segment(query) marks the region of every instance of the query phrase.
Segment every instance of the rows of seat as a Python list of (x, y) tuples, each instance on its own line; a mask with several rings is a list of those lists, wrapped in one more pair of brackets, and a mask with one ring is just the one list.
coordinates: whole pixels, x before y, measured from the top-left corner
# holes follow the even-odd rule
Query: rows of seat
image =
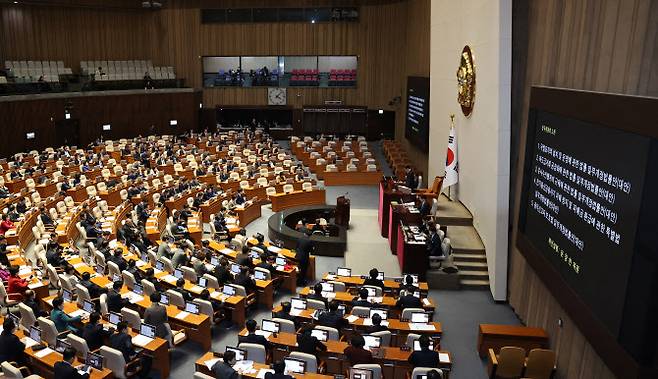
[(41, 77), (44, 82), (59, 82), (59, 75), (71, 75), (72, 71), (71, 68), (64, 67), (64, 61), (38, 61), (28, 60), (26, 61), (5, 61), (5, 68), (7, 71), (9, 77), (13, 77), (16, 82), (37, 82)]

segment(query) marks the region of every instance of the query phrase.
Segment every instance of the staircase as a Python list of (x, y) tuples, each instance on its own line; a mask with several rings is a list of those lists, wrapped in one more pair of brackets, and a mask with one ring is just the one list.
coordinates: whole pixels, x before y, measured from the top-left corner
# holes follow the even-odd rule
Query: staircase
[(439, 199), (439, 205), (437, 221), (439, 224), (447, 226), (447, 237), (450, 239), (453, 251), (454, 264), (459, 268), (459, 281), (461, 289), (474, 289), (489, 290), (489, 280), (485, 248), (479, 236), (472, 223), (473, 218), (469, 211), (459, 202), (450, 201), (444, 194)]

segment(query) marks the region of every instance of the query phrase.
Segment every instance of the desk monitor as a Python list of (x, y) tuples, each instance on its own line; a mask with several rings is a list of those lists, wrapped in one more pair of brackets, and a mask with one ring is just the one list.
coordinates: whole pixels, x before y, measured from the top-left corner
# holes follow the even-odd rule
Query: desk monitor
[(351, 379), (371, 379), (373, 378), (373, 374), (372, 370), (366, 369), (360, 369), (350, 368), (349, 371), (348, 378)]
[(20, 317), (12, 313), (8, 312), (8, 314), (9, 318), (13, 320), (15, 326), (19, 326), (20, 324)]
[(150, 338), (154, 339), (156, 335), (156, 328), (155, 326), (144, 323), (143, 322), (140, 326), (139, 334), (143, 335)]
[(303, 310), (307, 309), (307, 302), (305, 299), (299, 298), (292, 298), (291, 301), (291, 305), (292, 309), (298, 309)]
[(168, 305), (169, 303), (169, 295), (166, 293), (161, 293), (160, 304), (164, 305)]
[(419, 298), (421, 297), (420, 291), (414, 291), (413, 296)]
[(147, 263), (148, 261), (149, 263), (149, 258), (148, 253), (144, 252), (142, 252), (140, 256), (142, 261)]
[(38, 327), (32, 326), (30, 327), (29, 336), (30, 338), (38, 343), (41, 343), (41, 331)]
[(370, 309), (369, 312), (369, 318), (372, 319), (375, 314), (379, 314), (382, 320), (387, 320), (388, 312), (387, 310), (383, 309)]
[(71, 344), (64, 340), (59, 338), (56, 340), (55, 351), (56, 351), (60, 353), (63, 353), (65, 349), (71, 347)]
[(383, 281), (384, 281), (385, 275), (384, 277), (384, 272), (378, 272), (377, 279)]
[(305, 372), (306, 366), (306, 362), (302, 360), (291, 358), (285, 358), (284, 360), (285, 368), (285, 372), (289, 374), (292, 373), (298, 374), (302, 374)]
[(430, 313), (422, 312), (412, 312), (410, 322), (415, 323), (428, 323), (430, 319), (429, 314)]
[(220, 261), (218, 257), (213, 255), (210, 261), (211, 265), (216, 266), (218, 266), (220, 263)]
[[(413, 341), (413, 351), (421, 351), (420, 341), (418, 339)], [(434, 350), (434, 342), (431, 338), (429, 348), (430, 350)]]
[(71, 291), (64, 289), (63, 288), (62, 297), (64, 302), (72, 302), (72, 295)]
[(368, 292), (368, 297), (376, 297), (377, 295), (377, 290), (375, 288), (367, 287), (362, 287), (365, 288)]
[(174, 278), (175, 276), (178, 280), (179, 279), (184, 277), (183, 273), (181, 269), (176, 268), (174, 272)]
[(90, 352), (88, 352), (87, 355), (86, 360), (86, 364), (91, 367), (98, 370), (102, 370), (103, 357), (101, 355)]
[(223, 294), (230, 296), (235, 296), (236, 292), (236, 288), (231, 285), (227, 284), (223, 286)]
[(338, 267), (336, 273), (337, 276), (350, 277), (351, 275), (351, 269), (349, 268), (342, 267)]
[(346, 313), (346, 308), (345, 304), (339, 304), (338, 307), (338, 311), (342, 313), (344, 316)]
[(314, 329), (311, 331), (311, 335), (315, 337), (320, 341), (322, 342), (326, 342), (328, 339), (328, 331), (319, 329)]
[(276, 257), (275, 263), (277, 264), (275, 265), (281, 265), (285, 266), (287, 263), (286, 259), (283, 257)]
[(406, 278), (410, 276), (412, 277), (413, 281), (413, 285), (417, 286), (419, 282), (419, 278), (417, 274), (403, 274), (403, 279), (404, 277), (403, 284), (407, 283), (406, 282)]
[(262, 322), (262, 326), (261, 328), (262, 330), (274, 333), (279, 333), (280, 327), (280, 323), (276, 321), (269, 320), (263, 319)]
[(236, 356), (236, 360), (239, 361), (245, 360), (247, 357), (247, 351), (245, 350), (234, 347), (231, 347), (227, 346), (225, 351), (228, 352), (228, 351), (232, 351), (234, 352)]
[(232, 265), (231, 263), (230, 271), (235, 274), (239, 274), (241, 270), (241, 268), (239, 264), (233, 263)]
[(94, 312), (95, 308), (95, 307), (94, 303), (90, 301), (85, 299), (83, 302), (83, 310), (88, 313), (90, 314)]
[(160, 271), (164, 271), (165, 270), (164, 266), (164, 262), (158, 260), (158, 261), (155, 262), (155, 268)]
[(139, 295), (143, 295), (143, 288), (141, 284), (135, 283), (133, 287), (132, 292), (133, 292)]
[(103, 276), (105, 275), (105, 266), (101, 265), (96, 265), (95, 267), (95, 271), (98, 275)]
[(195, 303), (191, 302), (186, 302), (185, 305), (185, 311), (193, 314), (198, 315), (200, 312), (199, 305)]
[(267, 274), (264, 272), (257, 270), (255, 270), (254, 273), (254, 278), (257, 280), (267, 280)]
[(381, 337), (368, 335), (363, 336), (363, 337), (365, 341), (365, 346), (363, 347), (367, 350), (369, 350), (373, 348), (379, 348), (381, 345)]
[(201, 277), (199, 277), (198, 280), (198, 285), (201, 287), (207, 287), (207, 278)]
[(110, 312), (109, 315), (108, 321), (115, 326), (120, 322), (122, 321), (122, 315), (118, 313), (114, 312)]
[(253, 259), (258, 259), (260, 256), (258, 252), (253, 250), (250, 250), (248, 254), (249, 257)]
[(335, 287), (334, 283), (323, 282), (321, 283), (322, 287), (322, 292), (333, 292), (335, 291)]

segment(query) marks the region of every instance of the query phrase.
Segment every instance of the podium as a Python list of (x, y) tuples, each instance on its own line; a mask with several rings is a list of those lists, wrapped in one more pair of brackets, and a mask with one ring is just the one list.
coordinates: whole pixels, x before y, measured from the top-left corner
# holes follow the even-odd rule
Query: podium
[(397, 243), (398, 233), (397, 229), (401, 221), (405, 223), (405, 224), (418, 225), (422, 224), (422, 217), (419, 211), (413, 212), (406, 206), (402, 204), (398, 204), (397, 202), (391, 202), (389, 214), (389, 229), (388, 236), (390, 249), (393, 255), (397, 255)]
[(335, 223), (348, 228), (350, 216), (350, 200), (344, 196), (337, 197), (337, 204), (335, 210)]
[(400, 202), (407, 201), (412, 201), (416, 198), (411, 193), (407, 187), (407, 191), (401, 190), (391, 177), (386, 177), (380, 182), (379, 191), (379, 199), (378, 218), (381, 236), (388, 239), (390, 224), (390, 204), (394, 201)]

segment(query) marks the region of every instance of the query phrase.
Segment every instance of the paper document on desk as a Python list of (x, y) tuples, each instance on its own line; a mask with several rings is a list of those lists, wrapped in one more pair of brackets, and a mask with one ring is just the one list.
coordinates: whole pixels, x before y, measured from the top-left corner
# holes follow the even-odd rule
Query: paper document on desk
[(270, 369), (260, 369), (257, 375), (257, 379), (264, 379), (266, 373), (274, 373), (274, 370)]
[(25, 337), (21, 339), (21, 341), (24, 345), (25, 343), (25, 348), (30, 348), (38, 344), (36, 341), (28, 337)]
[(368, 299), (367, 300), (372, 303), (382, 303), (383, 299), (383, 297), (368, 297)]
[(144, 299), (143, 296), (137, 294), (132, 292), (128, 292), (128, 293), (122, 295), (122, 298), (126, 298), (128, 299), (130, 303), (134, 304), (143, 300)]
[(202, 292), (204, 288), (198, 285), (194, 285), (188, 290), (191, 292), (197, 293), (201, 293)]
[(136, 335), (137, 336), (132, 337), (132, 343), (140, 347), (143, 347), (147, 345), (155, 339), (153, 339), (140, 334)]
[(301, 315), (303, 310), (299, 309), (291, 309), (290, 313), (289, 314), (293, 316), (299, 316)]
[(273, 253), (277, 253), (278, 254), (282, 249), (276, 246), (268, 246), (268, 250)]
[(428, 331), (435, 330), (435, 326), (433, 324), (415, 323), (409, 323), (409, 327), (411, 330), (418, 331)]
[(33, 289), (38, 287), (42, 285), (42, 284), (39, 280), (39, 282), (30, 283), (28, 286), (29, 289)]
[[(249, 373), (252, 369), (253, 371), (253, 364), (254, 364), (253, 360), (240, 360), (242, 361), (238, 361), (233, 365), (233, 369), (239, 372), (244, 373)], [(255, 369), (254, 372), (255, 374)]]
[(140, 259), (135, 262), (136, 267), (141, 267), (147, 264), (146, 262), (145, 262)]
[(354, 315), (350, 315), (346, 317), (347, 321), (350, 323), (352, 323), (358, 320), (359, 318), (359, 317)]
[(258, 335), (265, 337), (267, 339), (269, 339), (271, 337), (272, 333), (268, 331), (261, 330), (257, 330), (256, 329), (255, 334)]
[(174, 276), (170, 274), (167, 275), (162, 277), (161, 280), (162, 280), (169, 283), (175, 283), (177, 282), (177, 278)]
[[(10, 260), (14, 260), (20, 258), (20, 254), (11, 254), (6, 257)], [(7, 247), (7, 250), (9, 250), (9, 247)]]
[(50, 354), (55, 352), (55, 351), (47, 347), (45, 348), (40, 350), (34, 353), (35, 356), (39, 358), (43, 358), (49, 355)]
[(180, 312), (174, 316), (174, 317), (178, 319), (183, 320), (188, 316), (190, 315), (190, 313), (185, 311), (182, 311)]
[(425, 297), (422, 301), (425, 306), (430, 306), (431, 304), (430, 300), (426, 298)]
[(228, 248), (225, 248), (220, 250), (220, 253), (227, 255), (229, 255), (233, 253), (234, 252), (233, 250)]
[(204, 365), (209, 369), (207, 370), (212, 370), (212, 368), (219, 360), (220, 362), (220, 358), (214, 358), (204, 361)]
[(450, 359), (448, 354), (446, 353), (439, 353), (439, 361), (443, 363), (450, 363)]
[[(363, 320), (363, 326), (371, 326), (373, 325), (372, 320), (373, 319), (367, 318)], [(389, 324), (390, 323), (386, 320), (381, 320), (381, 321), (380, 325), (384, 326), (388, 326)]]
[(32, 273), (32, 268), (29, 266), (24, 265), (19, 267), (19, 276), (28, 275)]
[(77, 316), (84, 317), (88, 317), (89, 315), (90, 314), (81, 309), (77, 309), (77, 310), (72, 312), (68, 314), (71, 317), (79, 317)]
[(331, 274), (327, 274), (325, 277), (326, 280), (335, 280), (337, 278), (336, 275)]
[(75, 264), (74, 263), (73, 268), (78, 268), (86, 265), (86, 263), (82, 262), (80, 262)]

